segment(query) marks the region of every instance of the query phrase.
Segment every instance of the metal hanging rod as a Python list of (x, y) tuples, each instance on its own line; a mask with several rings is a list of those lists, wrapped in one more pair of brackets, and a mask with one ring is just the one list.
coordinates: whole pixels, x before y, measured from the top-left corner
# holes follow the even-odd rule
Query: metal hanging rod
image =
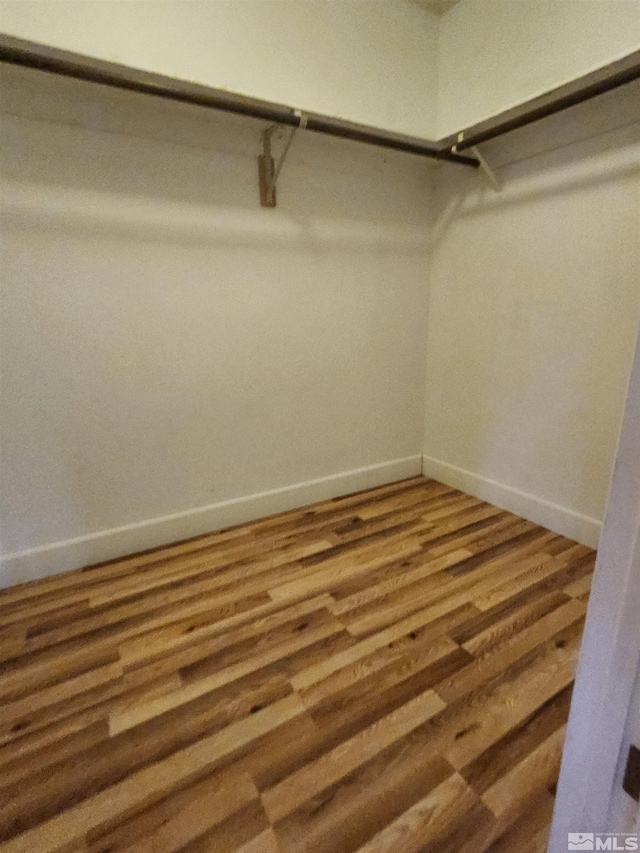
[(473, 148), (479, 144), (498, 137), (579, 104), (624, 85), (640, 79), (640, 51), (635, 51), (627, 56), (607, 65), (576, 80), (555, 89), (518, 107), (511, 109), (438, 142), (460, 151)]
[[(478, 159), (460, 152), (584, 102), (640, 78), (640, 50), (519, 106), (437, 141), (430, 141), (314, 113), (306, 113), (306, 129), (377, 146), (477, 168), (481, 165)], [(0, 61), (39, 69), (65, 76), (268, 121), (293, 128), (298, 127), (300, 112), (294, 108), (144, 71), (5, 35), (0, 34)]]
[[(279, 104), (239, 95), (222, 90), (136, 69), (0, 34), (0, 61), (34, 68), (70, 77), (173, 100), (265, 120), (279, 124), (298, 127), (300, 111)], [(478, 161), (471, 156), (458, 154), (429, 141), (305, 111), (306, 129), (326, 134), (475, 168), (479, 167)]]

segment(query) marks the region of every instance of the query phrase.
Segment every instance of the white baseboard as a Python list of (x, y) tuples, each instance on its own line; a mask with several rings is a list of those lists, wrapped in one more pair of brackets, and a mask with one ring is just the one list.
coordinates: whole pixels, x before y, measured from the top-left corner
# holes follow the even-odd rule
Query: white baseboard
[(595, 518), (589, 517), (456, 466), (424, 455), (422, 468), (423, 474), (511, 512), (562, 535), (593, 548), (597, 548), (602, 527), (602, 522)]
[(218, 503), (45, 545), (23, 551), (5, 555), (0, 558), (0, 588), (37, 579), (200, 535), (212, 531), (352, 492), (374, 487), (421, 474), (421, 457), (417, 455), (385, 462)]

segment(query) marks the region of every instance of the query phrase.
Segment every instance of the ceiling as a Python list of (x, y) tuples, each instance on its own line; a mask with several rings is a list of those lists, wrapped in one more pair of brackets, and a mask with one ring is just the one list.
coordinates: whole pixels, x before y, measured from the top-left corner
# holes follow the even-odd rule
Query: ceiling
[(460, 0), (414, 0), (415, 3), (430, 11), (439, 14), (443, 14)]

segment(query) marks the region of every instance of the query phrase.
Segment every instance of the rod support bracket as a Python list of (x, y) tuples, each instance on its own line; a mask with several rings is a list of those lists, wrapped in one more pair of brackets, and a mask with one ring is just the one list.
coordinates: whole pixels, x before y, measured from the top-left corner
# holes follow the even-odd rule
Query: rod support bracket
[(261, 207), (276, 207), (276, 189), (277, 181), (296, 133), (300, 129), (305, 129), (307, 124), (307, 116), (296, 109), (295, 114), (299, 119), (299, 123), (291, 128), (282, 153), (277, 162), (273, 159), (271, 144), (273, 135), (282, 125), (276, 123), (268, 126), (261, 135), (262, 147), (262, 153), (258, 158), (258, 166), (260, 197)]
[(479, 150), (477, 146), (472, 146), (470, 149), (480, 164), (480, 168), (485, 175), (488, 181), (496, 192), (500, 192), (502, 189), (502, 183)]

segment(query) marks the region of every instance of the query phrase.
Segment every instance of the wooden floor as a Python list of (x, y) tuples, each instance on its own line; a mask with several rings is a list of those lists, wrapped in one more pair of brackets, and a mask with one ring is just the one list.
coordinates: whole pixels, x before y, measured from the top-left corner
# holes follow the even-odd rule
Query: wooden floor
[(330, 501), (142, 555), (4, 590), (0, 603), (0, 852), (85, 851), (295, 853), (483, 853), (532, 853), (544, 850), (594, 558), (591, 550), (434, 481), (418, 478)]

